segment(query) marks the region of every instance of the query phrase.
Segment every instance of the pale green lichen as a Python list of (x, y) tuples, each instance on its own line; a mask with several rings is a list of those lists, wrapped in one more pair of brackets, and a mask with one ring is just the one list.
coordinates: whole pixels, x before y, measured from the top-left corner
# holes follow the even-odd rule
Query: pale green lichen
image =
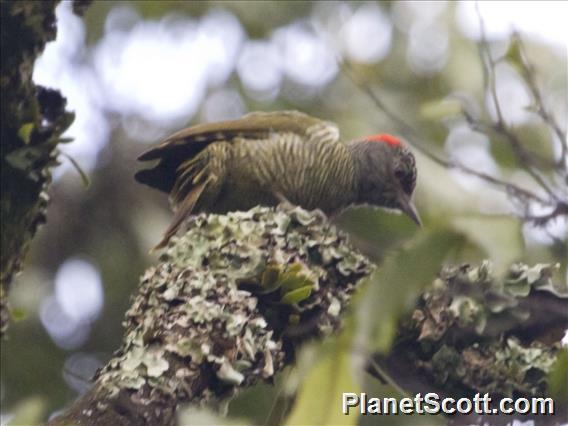
[[(359, 280), (370, 272), (372, 266), (365, 257), (353, 251), (342, 234), (332, 227), (321, 214), (308, 212), (298, 208), (291, 209), (258, 207), (246, 212), (237, 212), (226, 215), (199, 215), (191, 219), (184, 234), (173, 238), (161, 257), (158, 265), (146, 272), (125, 320), (126, 331), (122, 348), (98, 375), (98, 382), (110, 397), (126, 391), (138, 401), (147, 400), (155, 391), (172, 400), (201, 402), (230, 395), (238, 388), (262, 379), (270, 379), (283, 368), (286, 355), (283, 347), (292, 348), (296, 341), (332, 332), (341, 325), (340, 315)], [(309, 317), (311, 326), (302, 336), (287, 336), (290, 327), (303, 325), (304, 317)]]
[[(512, 265), (507, 275), (500, 279), (494, 276), (490, 262), (486, 261), (476, 267), (468, 265), (445, 268), (429, 290), (425, 292), (411, 318), (399, 332), (401, 337), (395, 345), (395, 353), (401, 353), (408, 363), (417, 369), (417, 374), (431, 378), (433, 383), (454, 394), (466, 394), (470, 392), (486, 392), (503, 396), (522, 395), (546, 395), (546, 377), (550, 372), (556, 359), (565, 319), (560, 318), (546, 330), (552, 332), (555, 327), (560, 331), (556, 344), (544, 344), (539, 342), (538, 335), (524, 336), (525, 342), (515, 337), (515, 333), (522, 335), (523, 326), (530, 329), (543, 321), (540, 317), (533, 318), (540, 309), (544, 309), (542, 296), (549, 297), (560, 312), (568, 310), (568, 290), (552, 283), (552, 276), (559, 265), (543, 264), (532, 266), (521, 264)], [(537, 300), (537, 310), (530, 300)], [(548, 316), (552, 319), (553, 311)]]

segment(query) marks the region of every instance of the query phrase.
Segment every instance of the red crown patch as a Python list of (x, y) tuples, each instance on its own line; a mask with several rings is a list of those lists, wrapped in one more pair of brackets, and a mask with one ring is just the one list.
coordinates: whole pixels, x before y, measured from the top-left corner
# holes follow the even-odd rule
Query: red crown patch
[(398, 146), (402, 145), (402, 143), (400, 139), (394, 136), (389, 134), (382, 133), (380, 134), (372, 135), (367, 137), (366, 139), (367, 141), (378, 142), (386, 143), (392, 146)]

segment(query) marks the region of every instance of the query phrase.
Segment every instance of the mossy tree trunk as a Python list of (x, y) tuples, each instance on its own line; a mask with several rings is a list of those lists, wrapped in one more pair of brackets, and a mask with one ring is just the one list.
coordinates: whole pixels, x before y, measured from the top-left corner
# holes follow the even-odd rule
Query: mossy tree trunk
[(49, 198), (47, 191), (51, 181), (51, 168), (57, 164), (57, 145), (60, 141), (60, 136), (73, 120), (73, 115), (65, 110), (66, 101), (59, 92), (35, 85), (32, 81), (34, 63), (48, 42), (55, 39), (56, 33), (55, 7), (58, 1), (2, 1), (1, 6), (1, 47), (2, 53), (0, 85), (2, 95), (0, 123), (1, 133), (1, 187), (2, 195), (0, 205), (1, 224), (0, 333), (4, 333), (8, 325), (9, 315), (7, 296), (13, 278), (21, 269), (24, 258), (39, 225), (44, 222)]

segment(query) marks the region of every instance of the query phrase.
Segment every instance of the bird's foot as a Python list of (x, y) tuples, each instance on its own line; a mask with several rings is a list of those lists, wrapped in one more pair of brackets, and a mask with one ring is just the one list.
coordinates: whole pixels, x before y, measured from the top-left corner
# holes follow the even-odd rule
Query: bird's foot
[[(280, 191), (273, 191), (274, 195), (279, 202), (278, 207), (281, 210), (287, 213), (291, 213), (297, 211), (298, 208), (305, 210), (299, 205), (294, 204), (287, 199)], [(310, 213), (310, 215), (319, 219), (322, 221), (326, 221), (330, 219), (326, 213), (319, 208), (310, 210), (306, 210)]]
[(294, 210), (299, 206), (292, 203), (288, 201), (281, 201), (278, 205), (277, 207), (281, 210), (285, 212), (290, 212)]
[(329, 218), (327, 214), (322, 210), (319, 208), (317, 208), (313, 210), (312, 209), (311, 213), (319, 217), (324, 220), (328, 220)]
[(298, 206), (292, 203), (280, 192), (274, 189), (273, 193), (275, 197), (278, 201), (279, 202), (278, 207), (280, 209), (286, 212), (289, 212), (294, 210)]

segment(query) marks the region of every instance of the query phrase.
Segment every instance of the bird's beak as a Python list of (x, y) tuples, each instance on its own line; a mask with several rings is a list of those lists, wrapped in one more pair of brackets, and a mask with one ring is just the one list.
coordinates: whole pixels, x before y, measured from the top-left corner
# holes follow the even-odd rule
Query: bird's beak
[(398, 206), (400, 210), (412, 219), (418, 226), (423, 226), (418, 212), (416, 208), (407, 194), (401, 191), (398, 198)]

